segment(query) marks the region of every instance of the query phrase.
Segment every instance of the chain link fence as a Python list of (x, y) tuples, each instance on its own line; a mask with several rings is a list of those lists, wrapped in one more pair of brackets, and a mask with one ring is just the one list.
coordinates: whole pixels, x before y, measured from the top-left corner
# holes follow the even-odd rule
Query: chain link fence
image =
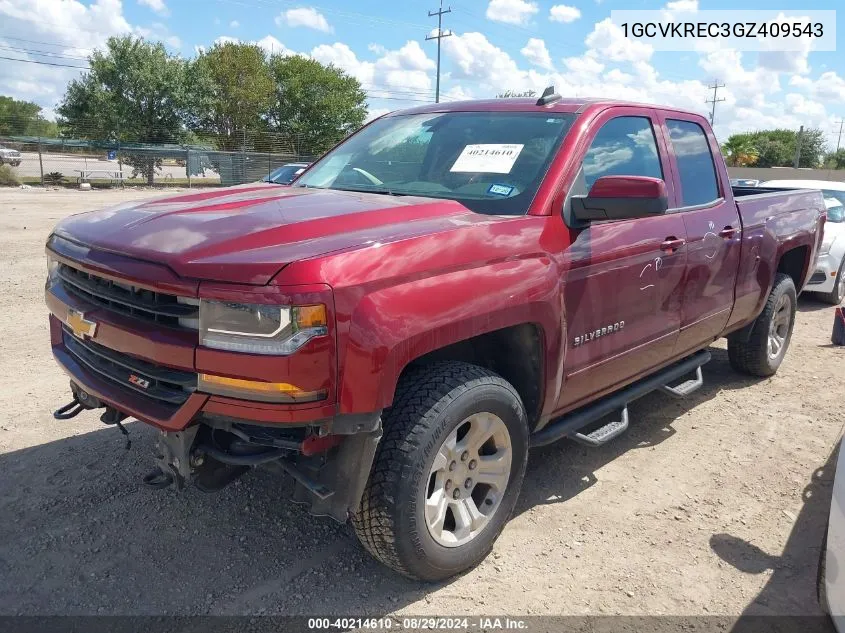
[(209, 146), (166, 144), (121, 144), (110, 141), (102, 141), (12, 136), (0, 137), (0, 147), (19, 152), (19, 156), (0, 150), (0, 162), (10, 165), (15, 175), (22, 183), (67, 186), (88, 182), (95, 186), (227, 186), (262, 180), (279, 167), (288, 163), (310, 163), (317, 157), (312, 154), (303, 154), (292, 151), (221, 151)]

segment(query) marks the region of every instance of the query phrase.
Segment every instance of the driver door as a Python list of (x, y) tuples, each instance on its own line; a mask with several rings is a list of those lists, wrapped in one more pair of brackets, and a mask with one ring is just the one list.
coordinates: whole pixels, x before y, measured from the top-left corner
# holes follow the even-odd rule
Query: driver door
[[(643, 375), (671, 358), (679, 334), (683, 278), (686, 266), (685, 229), (682, 218), (677, 213), (623, 220), (594, 222), (585, 228), (573, 231), (574, 240), (565, 253), (563, 286), (566, 344), (564, 379), (558, 409), (572, 409), (603, 392), (613, 390)], [(595, 131), (581, 162), (582, 173), (570, 194), (586, 193), (598, 177), (610, 175), (631, 175), (661, 178), (665, 181), (671, 207), (674, 200), (673, 181), (661, 129), (652, 110), (644, 117), (642, 109), (615, 108), (606, 112), (594, 127)]]

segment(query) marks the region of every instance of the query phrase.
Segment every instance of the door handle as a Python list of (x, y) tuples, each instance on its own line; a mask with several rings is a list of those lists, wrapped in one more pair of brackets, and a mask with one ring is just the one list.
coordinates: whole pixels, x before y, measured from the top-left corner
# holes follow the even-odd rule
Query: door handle
[(726, 226), (717, 234), (723, 238), (731, 238), (740, 230), (731, 226)]
[(677, 250), (685, 244), (685, 239), (681, 239), (670, 236), (665, 239), (661, 244), (661, 249), (670, 253), (670, 254)]

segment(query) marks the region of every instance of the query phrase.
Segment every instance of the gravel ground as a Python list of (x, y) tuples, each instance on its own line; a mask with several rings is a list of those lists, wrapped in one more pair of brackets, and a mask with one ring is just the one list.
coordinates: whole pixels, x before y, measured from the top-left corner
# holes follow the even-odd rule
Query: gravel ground
[(803, 297), (792, 346), (777, 377), (761, 380), (740, 376), (730, 369), (722, 342), (712, 348), (713, 360), (704, 368), (706, 386), (683, 402), (655, 393), (631, 406), (632, 430), (599, 450), (565, 442), (532, 452), (523, 491), (515, 515), (485, 562), (459, 579), (438, 585), (425, 585), (402, 578), (373, 562), (358, 546), (349, 528), (325, 519), (315, 519), (285, 500), (291, 485), (271, 472), (255, 471), (215, 496), (187, 490), (146, 491), (139, 483), (150, 467), (153, 433), (139, 422), (128, 424), (133, 446), (128, 452), (117, 429), (103, 427), (93, 412), (59, 423), (50, 412), (68, 400), (67, 379), (50, 357), (43, 291), (45, 238), (56, 221), (71, 213), (161, 193), (137, 190), (80, 192), (0, 189), (0, 306), (15, 324), (14, 334), (0, 339), (0, 470), (0, 614), (381, 614), (674, 614), (678, 615), (817, 614), (814, 577), (830, 497), (832, 454), (842, 427), (842, 372), (845, 350), (829, 345), (833, 309)]

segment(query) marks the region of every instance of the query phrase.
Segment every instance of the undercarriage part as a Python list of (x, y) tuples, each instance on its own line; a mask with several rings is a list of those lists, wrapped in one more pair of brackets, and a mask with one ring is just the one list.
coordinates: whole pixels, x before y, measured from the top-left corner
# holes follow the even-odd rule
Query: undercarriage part
[(131, 441), (127, 430), (121, 423), (127, 416), (127, 415), (111, 407), (107, 407), (105, 412), (101, 415), (101, 422), (107, 425), (115, 425), (126, 438), (125, 450), (129, 450), (131, 447)]
[(308, 458), (300, 457), (297, 462), (297, 466), (309, 480), (316, 482), (322, 487), (335, 492), (329, 496), (322, 497), (313, 490), (299, 482), (294, 492), (293, 501), (308, 505), (310, 513), (319, 516), (328, 516), (340, 522), (346, 522), (351, 512), (356, 511), (368, 479), (378, 443), (382, 435), (381, 427), (374, 431), (347, 436), (328, 460), (323, 454)]
[(272, 450), (265, 450), (249, 454), (233, 454), (208, 445), (202, 445), (196, 448), (196, 453), (210, 456), (222, 463), (237, 466), (255, 466), (279, 460), (290, 452), (282, 449)]
[(193, 425), (181, 431), (175, 432), (161, 432), (157, 441), (157, 449), (156, 464), (163, 473), (169, 476), (179, 489), (183, 488), (190, 479), (191, 474), (190, 451), (199, 429), (199, 425)]
[(162, 489), (172, 485), (174, 481), (172, 476), (158, 468), (156, 468), (142, 478), (142, 483), (146, 486), (155, 489)]

